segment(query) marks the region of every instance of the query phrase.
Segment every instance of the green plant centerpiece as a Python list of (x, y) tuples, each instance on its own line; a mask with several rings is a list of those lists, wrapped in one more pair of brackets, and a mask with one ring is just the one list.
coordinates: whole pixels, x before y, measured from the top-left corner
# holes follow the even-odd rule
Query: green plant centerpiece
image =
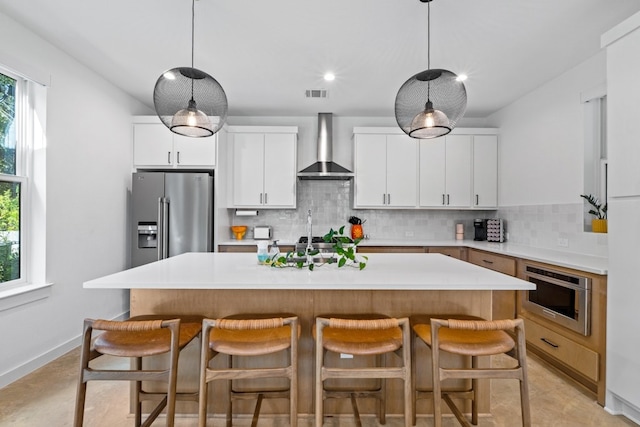
[(593, 215), (598, 219), (607, 219), (607, 203), (602, 203), (596, 198), (592, 195), (585, 195), (583, 194), (579, 196), (583, 198), (593, 207), (589, 210), (589, 214)]
[(353, 239), (348, 236), (344, 235), (344, 225), (336, 231), (332, 229), (326, 234), (323, 237), (324, 242), (332, 244), (333, 254), (327, 258), (316, 249), (306, 249), (303, 251), (294, 251), (288, 252), (284, 255), (280, 254), (273, 255), (265, 264), (275, 268), (281, 268), (292, 267), (301, 269), (306, 267), (312, 272), (315, 268), (328, 264), (337, 264), (338, 268), (345, 267), (352, 267), (361, 270), (365, 268), (368, 260), (367, 256), (358, 256), (355, 249), (362, 239)]

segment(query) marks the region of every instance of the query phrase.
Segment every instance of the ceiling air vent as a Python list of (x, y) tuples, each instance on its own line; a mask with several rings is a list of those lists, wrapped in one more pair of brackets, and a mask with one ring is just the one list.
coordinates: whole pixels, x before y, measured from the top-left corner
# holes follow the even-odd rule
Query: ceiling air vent
[(324, 89), (315, 89), (311, 90), (306, 90), (305, 93), (306, 98), (327, 98), (328, 96), (328, 90)]

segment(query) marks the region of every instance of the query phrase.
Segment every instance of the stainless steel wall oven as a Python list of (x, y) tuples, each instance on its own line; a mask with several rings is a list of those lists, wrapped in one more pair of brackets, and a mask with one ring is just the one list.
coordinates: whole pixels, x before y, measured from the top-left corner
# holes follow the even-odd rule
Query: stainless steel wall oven
[(522, 307), (528, 311), (550, 320), (562, 326), (586, 336), (590, 335), (591, 282), (589, 278), (578, 276), (531, 265), (525, 265), (525, 279), (536, 284), (536, 290), (523, 291), (521, 301)]

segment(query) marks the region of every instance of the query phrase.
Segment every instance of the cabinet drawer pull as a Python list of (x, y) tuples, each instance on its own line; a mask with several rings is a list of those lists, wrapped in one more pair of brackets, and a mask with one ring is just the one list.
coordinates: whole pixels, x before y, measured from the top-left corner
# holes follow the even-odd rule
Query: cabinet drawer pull
[(483, 259), (483, 262), (487, 264), (493, 264), (494, 262), (489, 260)]
[(556, 344), (552, 342), (545, 338), (540, 338), (541, 341), (554, 348), (559, 348), (559, 345)]

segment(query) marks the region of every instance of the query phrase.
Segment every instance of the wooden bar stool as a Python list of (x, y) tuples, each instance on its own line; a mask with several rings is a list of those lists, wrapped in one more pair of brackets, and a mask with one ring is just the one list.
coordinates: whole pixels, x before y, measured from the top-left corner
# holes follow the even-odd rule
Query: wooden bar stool
[[(350, 398), (357, 426), (362, 426), (356, 401), (356, 397), (373, 397), (377, 399), (379, 423), (386, 424), (385, 399), (385, 378), (397, 378), (404, 380), (404, 403), (405, 427), (411, 426), (411, 389), (410, 324), (408, 318), (390, 318), (380, 315), (339, 316), (340, 318), (325, 316), (317, 317), (313, 333), (315, 340), (315, 395), (316, 427), (322, 426), (324, 421), (324, 400), (328, 398)], [(325, 366), (325, 355), (327, 351), (338, 353), (364, 356), (369, 355), (377, 356), (377, 367), (335, 368)], [(380, 387), (373, 390), (330, 390), (325, 387), (324, 381), (331, 378), (380, 379)], [(402, 364), (398, 367), (389, 367), (381, 360), (389, 353), (399, 354)]]
[[(522, 319), (489, 320), (447, 319), (431, 318), (429, 323), (417, 323), (412, 326), (417, 336), (431, 348), (432, 358), (434, 415), (434, 427), (442, 427), (442, 403), (443, 399), (462, 426), (476, 425), (478, 421), (477, 390), (479, 379), (518, 379), (520, 384), (522, 425), (526, 427), (531, 426), (530, 417), (524, 324)], [(508, 354), (516, 359), (517, 365), (511, 368), (478, 368), (478, 357), (504, 354)], [(440, 365), (440, 351), (472, 357), (472, 368), (445, 368)], [(460, 393), (443, 390), (441, 382), (447, 379), (471, 379), (472, 385), (470, 390)], [(472, 400), (471, 424), (452, 400), (453, 396)], [(506, 331), (512, 329), (515, 333), (516, 341)]]
[[(197, 401), (197, 393), (176, 393), (178, 355), (183, 348), (200, 334), (203, 316), (145, 315), (133, 317), (126, 321), (116, 321), (85, 319), (80, 362), (80, 374), (77, 392), (74, 426), (78, 427), (83, 426), (85, 400), (88, 381), (101, 380), (116, 380), (135, 381), (135, 426), (150, 426), (166, 406), (166, 425), (170, 427), (174, 425), (175, 407), (176, 400), (186, 400)], [(94, 369), (89, 366), (89, 362), (103, 355), (135, 358), (135, 367), (130, 370), (112, 370)], [(142, 357), (159, 355), (169, 353), (169, 366), (165, 369), (142, 369)], [(153, 393), (142, 391), (142, 381), (167, 382), (166, 392)], [(142, 424), (142, 400), (160, 401)], [(92, 334), (94, 330), (104, 332), (95, 337), (92, 345)]]
[[(253, 427), (257, 425), (263, 398), (288, 398), (290, 402), (289, 418), (291, 427), (297, 426), (297, 401), (298, 397), (297, 376), (298, 341), (300, 330), (297, 316), (287, 314), (279, 315), (266, 314), (268, 315), (239, 315), (215, 320), (206, 318), (203, 322), (203, 341), (202, 345), (199, 396), (199, 427), (205, 427), (207, 420), (207, 395), (208, 383), (215, 380), (229, 380), (229, 396), (226, 415), (228, 427), (232, 426), (232, 401), (240, 399), (257, 399), (252, 422)], [(254, 368), (233, 368), (233, 357), (260, 356), (275, 353), (288, 350), (289, 358), (289, 365), (282, 367)], [(248, 379), (279, 378), (289, 379), (289, 387), (284, 390), (280, 389), (253, 391), (234, 391), (233, 380)], [(218, 369), (209, 367), (209, 362), (218, 354), (227, 355), (227, 368)]]

